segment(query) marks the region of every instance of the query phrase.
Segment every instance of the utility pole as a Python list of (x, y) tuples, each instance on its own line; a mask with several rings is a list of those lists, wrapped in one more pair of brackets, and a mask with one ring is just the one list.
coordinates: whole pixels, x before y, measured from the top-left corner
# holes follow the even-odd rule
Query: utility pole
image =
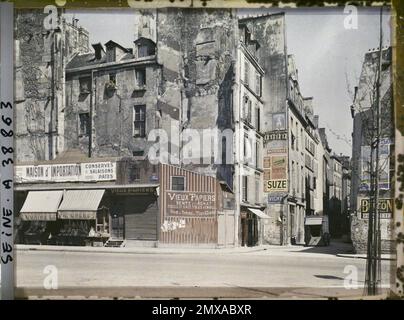
[(380, 168), (379, 164), (380, 148), (380, 140), (381, 122), (380, 111), (381, 107), (380, 90), (381, 83), (382, 61), (383, 30), (382, 26), (383, 20), (383, 7), (380, 8), (380, 29), (379, 44), (378, 67), (375, 88), (375, 99), (372, 108), (372, 119), (373, 125), (371, 137), (370, 164), (370, 206), (368, 232), (367, 256), (366, 275), (366, 280), (365, 282), (367, 295), (376, 295), (380, 292), (381, 284), (381, 233), (379, 207), (379, 182)]

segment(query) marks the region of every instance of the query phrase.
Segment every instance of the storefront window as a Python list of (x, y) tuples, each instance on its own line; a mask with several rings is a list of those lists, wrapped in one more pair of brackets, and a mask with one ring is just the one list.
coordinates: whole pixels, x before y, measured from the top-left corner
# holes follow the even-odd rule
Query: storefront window
[(182, 191), (186, 190), (185, 189), (185, 177), (180, 176), (176, 176), (171, 178), (171, 190)]

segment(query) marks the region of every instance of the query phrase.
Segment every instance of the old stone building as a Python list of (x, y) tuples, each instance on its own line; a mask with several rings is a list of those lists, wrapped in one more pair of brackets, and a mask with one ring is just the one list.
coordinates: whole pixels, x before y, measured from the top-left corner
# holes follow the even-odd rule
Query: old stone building
[(148, 135), (151, 130), (162, 126), (162, 116), (157, 108), (157, 99), (161, 85), (161, 68), (157, 65), (155, 53), (155, 44), (151, 40), (138, 45), (141, 40), (135, 42), (133, 48), (125, 48), (113, 41), (109, 41), (105, 45), (99, 44), (93, 44), (94, 52), (74, 56), (66, 66), (66, 106), (64, 111), (65, 121), (65, 130), (64, 135), (66, 148), (77, 148), (92, 156), (100, 157), (105, 156), (143, 156), (148, 154), (150, 143), (146, 143)]
[(342, 164), (340, 160), (337, 156), (333, 154), (330, 158), (330, 162), (331, 172), (332, 172), (330, 181), (329, 208), (328, 214), (330, 219), (330, 231), (333, 236), (341, 236), (342, 218), (342, 178), (343, 174), (342, 169)]
[(63, 112), (65, 104), (65, 67), (75, 53), (89, 52), (89, 36), (87, 31), (77, 25), (77, 21), (69, 22), (59, 15), (59, 22), (56, 28), (46, 29), (43, 22), (46, 15), (37, 10), (22, 10), (17, 13), (15, 18), (16, 82), (16, 140), (17, 161), (40, 160), (54, 159), (64, 148), (64, 117)]
[[(371, 160), (371, 145), (375, 140), (374, 132), (375, 122), (371, 119), (376, 119), (374, 94), (372, 92), (378, 68), (379, 50), (371, 50), (365, 54), (359, 83), (355, 90), (355, 96), (352, 108), (353, 121), (352, 170), (350, 203), (351, 217), (351, 236), (354, 247), (357, 252), (366, 252), (368, 225), (368, 221), (370, 206), (369, 201), (371, 172), (371, 165), (376, 163)], [(392, 81), (391, 77), (392, 65), (392, 49), (389, 47), (382, 50), (380, 86), (381, 110), (380, 151), (379, 164), (380, 168), (379, 175), (379, 189), (380, 199), (378, 204), (381, 224), (381, 241), (382, 251), (389, 251), (394, 250), (392, 231), (393, 197), (392, 179), (394, 170), (394, 137)]]
[[(96, 211), (102, 209), (103, 230), (116, 240), (145, 240), (170, 244), (243, 245), (304, 243), (305, 237), (305, 216), (326, 214), (331, 176), (332, 158), (319, 128), (311, 97), (304, 97), (299, 86), (298, 71), (293, 58), (287, 51), (285, 31), (285, 17), (283, 13), (240, 18), (234, 10), (161, 9), (136, 11), (134, 18), (135, 34), (130, 49), (112, 40), (89, 45), (89, 33), (78, 25), (77, 18), (70, 24), (60, 16), (58, 28), (44, 31), (36, 14), (25, 12), (17, 17), (17, 77), (23, 79), (19, 88), (17, 146), (21, 177), (35, 183), (52, 183), (52, 176), (48, 172), (54, 173), (62, 184), (56, 185), (55, 202), (64, 188), (84, 190), (98, 199)], [(23, 208), (24, 197), (33, 203), (39, 200), (28, 192), (35, 191), (35, 185), (21, 186), (21, 206), (25, 218), (31, 217), (28, 206)], [(62, 210), (61, 217), (95, 217), (94, 214), (67, 214)], [(200, 199), (205, 211), (198, 205), (187, 202), (187, 198)], [(105, 190), (98, 194), (89, 192), (86, 188)], [(39, 185), (42, 191), (49, 190), (49, 185)], [(133, 204), (140, 199), (144, 200), (140, 206)], [(38, 33), (33, 43), (31, 32)], [(82, 176), (88, 168), (93, 173)], [(109, 200), (101, 201), (105, 192)], [(56, 175), (67, 175), (65, 180)]]
[(263, 110), (262, 93), (262, 79), (264, 72), (257, 58), (257, 54), (261, 49), (261, 45), (254, 37), (253, 33), (245, 23), (239, 22), (239, 33), (240, 39), (238, 44), (237, 61), (235, 68), (236, 77), (234, 86), (233, 105), (238, 107), (234, 109), (235, 141), (235, 150), (234, 175), (235, 179), (233, 185), (235, 194), (237, 195), (236, 204), (240, 211), (239, 228), (239, 244), (244, 245), (255, 245), (263, 242), (262, 236), (264, 232), (267, 218), (263, 211), (265, 207), (262, 190), (263, 182), (263, 161), (262, 154), (263, 144), (262, 121), (261, 115)]

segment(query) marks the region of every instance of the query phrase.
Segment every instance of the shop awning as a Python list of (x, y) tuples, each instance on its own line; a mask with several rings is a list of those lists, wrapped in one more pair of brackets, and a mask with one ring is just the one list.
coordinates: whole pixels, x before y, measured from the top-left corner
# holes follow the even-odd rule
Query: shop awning
[(266, 219), (271, 218), (267, 215), (262, 211), (258, 209), (251, 208), (247, 208), (248, 210), (249, 211), (259, 217), (259, 218)]
[(55, 221), (59, 205), (61, 201), (63, 195), (63, 191), (30, 191), (28, 195), (20, 212), (20, 218), (24, 221)]
[(104, 194), (105, 190), (101, 189), (102, 190), (69, 190), (65, 192), (63, 199), (58, 211), (58, 219), (85, 220), (95, 220), (98, 207)]

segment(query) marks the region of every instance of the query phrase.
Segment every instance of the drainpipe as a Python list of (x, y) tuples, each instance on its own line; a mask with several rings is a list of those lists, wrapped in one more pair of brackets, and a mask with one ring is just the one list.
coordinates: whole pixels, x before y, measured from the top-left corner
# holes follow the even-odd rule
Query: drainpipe
[(91, 70), (90, 89), (90, 101), (89, 120), (89, 133), (88, 152), (88, 157), (91, 158), (92, 156), (92, 145), (93, 133), (92, 135), (93, 127), (93, 103), (94, 83), (94, 70)]
[[(285, 218), (284, 211), (285, 211), (284, 206), (285, 205), (284, 201), (288, 198), (288, 194), (286, 194), (286, 195), (282, 197), (281, 202), (281, 209), (282, 207), (281, 216), (282, 231), (281, 236), (281, 245), (287, 245), (287, 241), (285, 241), (287, 238), (287, 232), (288, 222), (289, 222), (287, 218), (286, 220), (286, 224), (285, 226), (285, 221), (284, 216)], [(288, 213), (287, 210), (288, 209), (286, 206), (286, 214)]]

